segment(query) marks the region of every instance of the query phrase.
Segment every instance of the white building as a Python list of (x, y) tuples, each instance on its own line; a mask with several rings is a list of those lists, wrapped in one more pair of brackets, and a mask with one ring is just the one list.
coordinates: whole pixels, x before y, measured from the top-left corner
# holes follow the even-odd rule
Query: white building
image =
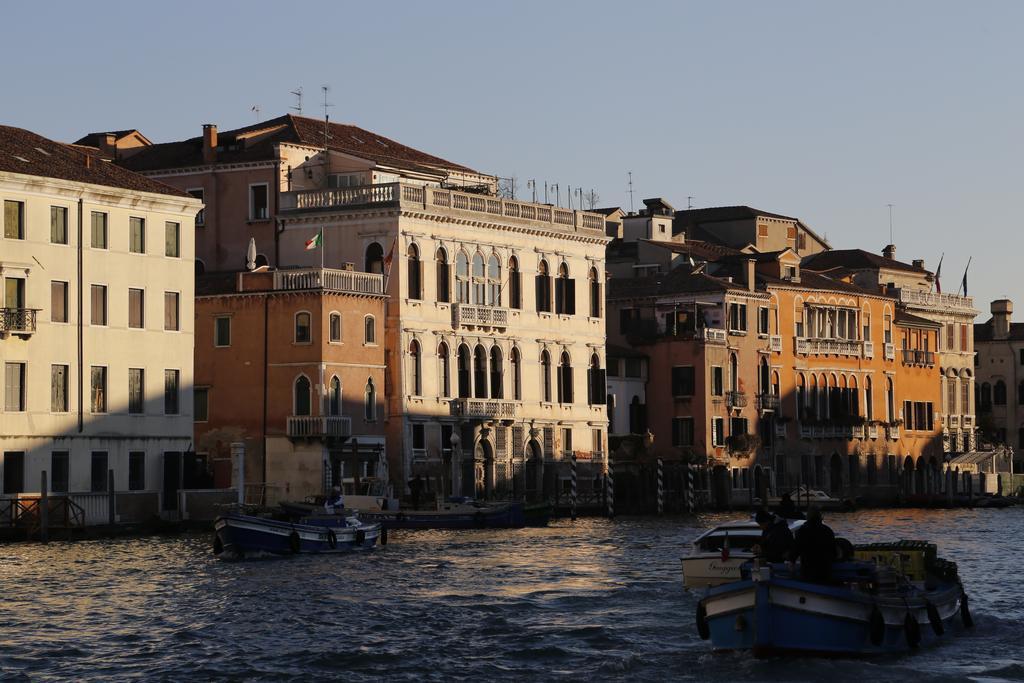
[(113, 165), (79, 149), (16, 128), (0, 127), (0, 200), (3, 204), (3, 232), (0, 236), (0, 275), (4, 282), (0, 313), (0, 360), (4, 401), (0, 407), (0, 489), (4, 497), (40, 490), (41, 473), (47, 471), (50, 491), (77, 494), (108, 491), (108, 472), (113, 471), (115, 491), (134, 494), (119, 502), (120, 512), (152, 515), (161, 501), (172, 509), (177, 497), (172, 494), (180, 484), (182, 454), (191, 449), (192, 425), (194, 218), (202, 203), (172, 188)]

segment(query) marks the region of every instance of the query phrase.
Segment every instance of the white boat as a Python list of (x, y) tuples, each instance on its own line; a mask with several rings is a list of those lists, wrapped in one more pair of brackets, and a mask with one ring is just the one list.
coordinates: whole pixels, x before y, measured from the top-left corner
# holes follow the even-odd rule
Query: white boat
[[(714, 586), (740, 580), (740, 565), (753, 559), (752, 547), (760, 542), (763, 530), (753, 521), (738, 521), (717, 526), (699, 535), (693, 542), (693, 551), (681, 560), (684, 588), (700, 588)], [(803, 520), (789, 520), (789, 528), (794, 532), (803, 524)]]

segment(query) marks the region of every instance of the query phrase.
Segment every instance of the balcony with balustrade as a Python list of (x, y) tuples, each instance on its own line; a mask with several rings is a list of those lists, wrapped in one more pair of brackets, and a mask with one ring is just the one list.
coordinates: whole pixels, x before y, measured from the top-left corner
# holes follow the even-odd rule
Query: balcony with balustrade
[(289, 416), (286, 420), (286, 433), (289, 438), (304, 438), (308, 439), (329, 438), (346, 438), (351, 436), (351, 418), (347, 416)]
[(777, 394), (763, 393), (757, 395), (757, 402), (758, 410), (762, 412), (771, 411), (778, 411), (780, 404), (780, 398)]
[(552, 205), (518, 201), (434, 186), (396, 182), (390, 183), (341, 188), (290, 191), (281, 193), (280, 212), (286, 214), (342, 209), (379, 208), (384, 207), (457, 213), (479, 220), (498, 220), (504, 223), (511, 222), (519, 225), (563, 232), (586, 233), (598, 236), (604, 236), (605, 224), (604, 215), (584, 211), (564, 209)]
[(0, 308), (0, 335), (5, 336), (9, 334), (25, 336), (31, 335), (36, 331), (38, 309), (16, 308)]
[(909, 307), (923, 308), (938, 311), (948, 312), (952, 311), (967, 314), (975, 314), (979, 312), (974, 308), (973, 297), (900, 288), (893, 288), (891, 291), (896, 297), (899, 302)]
[(935, 352), (912, 349), (902, 349), (902, 361), (904, 365), (933, 366), (935, 363)]
[(294, 268), (273, 271), (273, 286), (275, 290), (293, 291), (306, 290), (318, 290), (356, 294), (380, 295), (384, 293), (383, 275), (349, 270), (325, 268)]
[(746, 407), (748, 403), (747, 395), (741, 391), (727, 391), (725, 395), (726, 405), (728, 409)]
[(509, 313), (508, 309), (499, 307), (461, 303), (452, 304), (452, 321), (453, 327), (482, 328), (504, 328), (508, 326)]
[(781, 353), (783, 349), (782, 337), (778, 335), (773, 335), (769, 337), (769, 346), (770, 350), (774, 353)]
[(860, 357), (863, 355), (863, 343), (858, 340), (826, 339), (818, 338), (806, 338), (796, 337), (795, 342), (795, 349), (797, 354), (806, 355), (822, 355)]
[(498, 399), (468, 398), (459, 398), (452, 401), (454, 415), (469, 418), (501, 420), (506, 419), (514, 419), (518, 411), (518, 402)]

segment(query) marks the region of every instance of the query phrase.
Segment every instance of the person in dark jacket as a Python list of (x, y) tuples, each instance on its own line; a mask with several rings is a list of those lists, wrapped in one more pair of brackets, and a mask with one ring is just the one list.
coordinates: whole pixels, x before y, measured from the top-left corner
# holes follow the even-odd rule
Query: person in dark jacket
[(831, 567), (836, 558), (836, 539), (833, 531), (823, 523), (820, 511), (814, 507), (807, 511), (807, 520), (796, 532), (790, 556), (790, 561), (800, 560), (801, 579), (816, 583), (828, 583), (831, 576)]
[(789, 493), (783, 493), (780, 499), (776, 514), (781, 517), (787, 519), (804, 519), (803, 513), (798, 510)]
[(762, 538), (755, 551), (758, 556), (770, 563), (785, 562), (788, 558), (794, 542), (793, 536), (785, 519), (780, 518), (765, 510), (761, 510), (755, 515), (755, 520), (762, 530)]

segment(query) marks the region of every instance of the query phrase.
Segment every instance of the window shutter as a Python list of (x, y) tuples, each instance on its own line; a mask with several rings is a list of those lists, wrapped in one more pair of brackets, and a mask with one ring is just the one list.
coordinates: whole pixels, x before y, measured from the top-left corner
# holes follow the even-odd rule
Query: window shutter
[(576, 300), (575, 289), (575, 279), (566, 279), (565, 282), (565, 312), (573, 316), (576, 312), (575, 307)]
[(594, 405), (600, 405), (605, 401), (606, 393), (606, 370), (602, 368), (596, 369), (596, 378), (594, 390)]

